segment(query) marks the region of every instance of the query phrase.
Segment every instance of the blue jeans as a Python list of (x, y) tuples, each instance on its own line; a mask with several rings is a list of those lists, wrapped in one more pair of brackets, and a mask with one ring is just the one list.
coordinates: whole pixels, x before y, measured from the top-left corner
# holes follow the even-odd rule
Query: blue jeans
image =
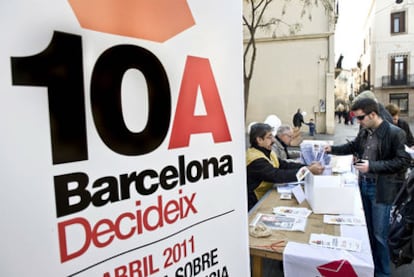
[(375, 269), (375, 277), (391, 276), (390, 257), (387, 241), (389, 230), (390, 216), (391, 204), (376, 203), (376, 184), (367, 180), (361, 179), (360, 184), (361, 196), (366, 220)]

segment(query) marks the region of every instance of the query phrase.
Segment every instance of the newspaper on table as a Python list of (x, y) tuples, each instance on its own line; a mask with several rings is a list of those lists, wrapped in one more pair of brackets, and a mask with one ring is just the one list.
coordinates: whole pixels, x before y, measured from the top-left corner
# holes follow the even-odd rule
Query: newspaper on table
[(277, 214), (266, 214), (258, 213), (251, 223), (250, 225), (254, 226), (257, 224), (261, 223), (274, 230), (299, 231), (303, 231), (304, 233), (307, 221), (307, 218), (303, 217), (289, 216)]
[(362, 243), (361, 240), (345, 237), (328, 235), (326, 234), (318, 234), (312, 233), (310, 237), (310, 239), (309, 244), (322, 247), (337, 249), (346, 250), (350, 251), (361, 252), (362, 247)]
[(323, 222), (329, 224), (351, 225), (365, 225), (365, 222), (363, 218), (358, 216), (353, 216), (333, 215), (324, 215)]
[(287, 216), (303, 217), (306, 218), (313, 212), (310, 209), (302, 207), (293, 207), (279, 206), (273, 208), (273, 213), (276, 214)]

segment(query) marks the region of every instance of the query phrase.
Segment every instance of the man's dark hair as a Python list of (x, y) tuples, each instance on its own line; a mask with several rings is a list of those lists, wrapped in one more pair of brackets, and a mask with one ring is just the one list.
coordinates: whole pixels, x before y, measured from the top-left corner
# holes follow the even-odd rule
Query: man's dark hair
[(269, 132), (273, 131), (273, 127), (270, 126), (270, 125), (263, 123), (257, 123), (253, 125), (250, 127), (249, 139), (251, 146), (256, 146), (257, 144), (256, 138), (261, 137), (259, 138), (264, 138), (268, 132)]
[(358, 99), (358, 100), (354, 102), (351, 108), (352, 111), (361, 110), (366, 114), (371, 114), (369, 113), (375, 112), (378, 116), (379, 114), (379, 109), (378, 104), (374, 99), (368, 98), (361, 98), (363, 99)]

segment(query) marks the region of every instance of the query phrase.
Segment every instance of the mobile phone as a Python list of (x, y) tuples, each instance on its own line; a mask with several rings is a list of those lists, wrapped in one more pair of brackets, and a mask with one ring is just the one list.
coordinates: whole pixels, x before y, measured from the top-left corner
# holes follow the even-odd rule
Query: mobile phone
[(359, 159), (352, 164), (354, 165), (364, 163), (362, 159)]

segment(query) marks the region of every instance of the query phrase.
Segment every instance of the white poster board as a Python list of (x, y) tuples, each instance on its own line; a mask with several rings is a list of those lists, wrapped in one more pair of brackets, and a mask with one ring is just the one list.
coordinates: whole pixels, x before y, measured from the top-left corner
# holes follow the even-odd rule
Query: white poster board
[(1, 196), (0, 276), (250, 276), (249, 270), (244, 145), (244, 112), (243, 107), (241, 2), (234, 0), (221, 1), (165, 0), (89, 0), (20, 0), (2, 2), (0, 10), (2, 41), (0, 45), (1, 178)]

